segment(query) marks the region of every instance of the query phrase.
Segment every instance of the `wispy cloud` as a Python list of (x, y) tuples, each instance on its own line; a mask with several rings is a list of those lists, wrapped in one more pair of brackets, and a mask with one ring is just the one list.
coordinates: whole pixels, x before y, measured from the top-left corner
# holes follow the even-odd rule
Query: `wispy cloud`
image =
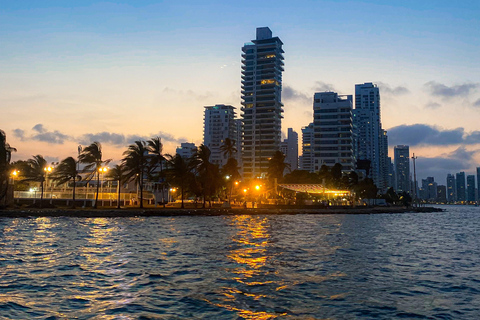
[(425, 107), (431, 109), (437, 109), (441, 107), (441, 104), (440, 104), (436, 102), (430, 102), (426, 104)]
[(320, 81), (316, 81), (312, 89), (316, 92), (338, 92), (332, 84), (327, 83)]
[(407, 87), (401, 86), (392, 86), (388, 84), (383, 82), (377, 81), (376, 83), (378, 86), (381, 93), (382, 94), (397, 96), (406, 94), (410, 92)]
[(284, 85), (282, 89), (282, 98), (287, 101), (300, 101), (306, 103), (311, 103), (313, 100), (313, 94), (312, 97), (311, 97), (306, 94), (299, 91), (287, 85)]
[(462, 97), (467, 97), (474, 91), (480, 87), (480, 83), (467, 83), (456, 85), (450, 86), (440, 83), (433, 81), (431, 81), (425, 84), (426, 89), (434, 96), (445, 98)]
[(31, 130), (31, 134), (27, 134), (25, 130), (21, 129), (17, 129), (13, 130), (13, 135), (22, 141), (32, 140), (36, 141), (40, 141), (52, 144), (63, 144), (67, 141), (75, 142), (80, 144), (87, 145), (95, 141), (112, 145), (116, 147), (124, 147), (132, 143), (137, 140), (147, 140), (157, 136), (161, 137), (162, 141), (165, 142), (179, 143), (187, 141), (187, 139), (182, 137), (178, 138), (168, 133), (162, 132), (160, 131), (154, 134), (148, 136), (142, 135), (127, 135), (119, 133), (110, 132), (88, 133), (82, 135), (78, 137), (74, 137), (70, 135), (62, 133), (57, 130), (51, 131), (44, 127), (43, 124), (36, 124)]

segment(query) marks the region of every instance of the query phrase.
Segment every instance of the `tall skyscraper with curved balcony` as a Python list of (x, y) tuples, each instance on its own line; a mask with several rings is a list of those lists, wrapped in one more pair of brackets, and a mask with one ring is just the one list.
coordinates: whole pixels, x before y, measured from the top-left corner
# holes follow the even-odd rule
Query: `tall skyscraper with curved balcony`
[(245, 179), (249, 179), (266, 176), (269, 160), (276, 151), (280, 150), (281, 138), (281, 122), (283, 110), (283, 105), (281, 101), (283, 62), (283, 42), (277, 37), (272, 37), (272, 31), (267, 27), (256, 28), (256, 39), (242, 46), (242, 100), (243, 140), (243, 174)]

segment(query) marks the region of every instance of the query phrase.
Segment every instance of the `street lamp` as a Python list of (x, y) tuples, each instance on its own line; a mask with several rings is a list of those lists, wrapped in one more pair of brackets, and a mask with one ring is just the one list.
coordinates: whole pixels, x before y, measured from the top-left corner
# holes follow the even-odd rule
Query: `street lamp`
[[(45, 174), (45, 187), (48, 188), (48, 174), (52, 172), (52, 167), (50, 166), (44, 168)], [(50, 189), (51, 195), (52, 198), (52, 189)], [(43, 189), (42, 191), (42, 198), (43, 196)], [(52, 201), (49, 202), (52, 203)]]
[(172, 193), (175, 193), (176, 192), (176, 188), (171, 188), (169, 189), (170, 193), (170, 202), (173, 202), (173, 197)]

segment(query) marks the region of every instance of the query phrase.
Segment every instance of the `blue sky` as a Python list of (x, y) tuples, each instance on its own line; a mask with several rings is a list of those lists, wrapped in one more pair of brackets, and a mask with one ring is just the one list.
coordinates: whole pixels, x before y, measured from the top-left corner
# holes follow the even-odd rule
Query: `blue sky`
[[(170, 153), (180, 141), (202, 142), (203, 106), (224, 103), (240, 107), (240, 57), (242, 44), (254, 38), (256, 27), (267, 26), (284, 41), (285, 57), (284, 90), (285, 116), (283, 128), (293, 127), (297, 132), (311, 121), (313, 92), (321, 90), (334, 90), (342, 94), (353, 94), (354, 83), (376, 82), (382, 91), (382, 124), (389, 131), (390, 145), (411, 143), (411, 150), (417, 154), (420, 169), (423, 157), (425, 167), (418, 177), (433, 175), (442, 183), (448, 172), (463, 170), (470, 172), (480, 163), (479, 143), (475, 140), (480, 109), (480, 64), (478, 60), (480, 45), (480, 2), (476, 1), (129, 1), (0, 1), (0, 106), (3, 115), (0, 128), (6, 131), (9, 142), (18, 149), (16, 158), (26, 158), (38, 153), (53, 159), (61, 159), (74, 154), (79, 143), (88, 144), (89, 139), (101, 139), (110, 158), (120, 159), (121, 153), (132, 139), (161, 134)], [(410, 139), (424, 132), (429, 133), (428, 139)], [(437, 159), (450, 159), (447, 166)]]

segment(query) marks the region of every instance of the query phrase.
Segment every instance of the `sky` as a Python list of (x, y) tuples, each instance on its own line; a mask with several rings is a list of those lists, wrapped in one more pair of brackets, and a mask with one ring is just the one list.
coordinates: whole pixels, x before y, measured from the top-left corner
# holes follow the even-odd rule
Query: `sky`
[(448, 1), (439, 0), (291, 1), (208, 1), (164, 1), (142, 0), (107, 1), (75, 0), (0, 0), (0, 129), (6, 132), (8, 143), (18, 149), (12, 159), (27, 159), (39, 153), (51, 161), (59, 161), (69, 156), (76, 156), (78, 146), (101, 141), (105, 157), (119, 162), (127, 146), (135, 140), (161, 136), (167, 153), (173, 153), (181, 142), (203, 143), (203, 106), (230, 104), (238, 108), (240, 115), (241, 46), (255, 38), (255, 28), (267, 26), (284, 42), (285, 67), (282, 98), (285, 105), (283, 132), (291, 127), (301, 135), (301, 128), (312, 122), (313, 94), (319, 91), (334, 91), (340, 94), (354, 94), (354, 84), (374, 81), (380, 88), (382, 125), (388, 132), (391, 158), (394, 145), (406, 144), (417, 157), (417, 179), (433, 176), (439, 184), (445, 184), (446, 174), (464, 171), (471, 175), (480, 164), (480, 2), (476, 0)]

